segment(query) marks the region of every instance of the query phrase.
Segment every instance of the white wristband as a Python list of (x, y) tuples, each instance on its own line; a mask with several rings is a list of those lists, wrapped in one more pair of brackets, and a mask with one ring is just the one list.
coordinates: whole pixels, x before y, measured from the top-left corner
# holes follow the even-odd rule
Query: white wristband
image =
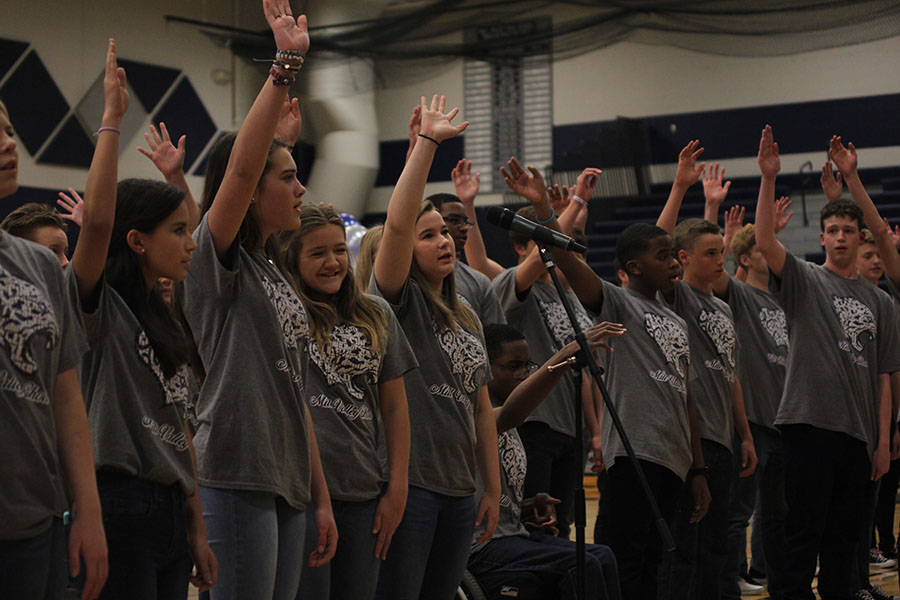
[(580, 197), (574, 194), (573, 193), (572, 198), (572, 199), (580, 204), (585, 207), (589, 206), (588, 205), (587, 201), (586, 201)]

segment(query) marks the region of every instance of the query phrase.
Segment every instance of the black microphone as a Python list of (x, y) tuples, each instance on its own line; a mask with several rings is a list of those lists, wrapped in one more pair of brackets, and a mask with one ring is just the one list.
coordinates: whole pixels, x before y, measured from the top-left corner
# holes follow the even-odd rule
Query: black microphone
[(570, 237), (517, 215), (508, 209), (497, 206), (490, 206), (486, 212), (486, 218), (488, 222), (502, 228), (517, 232), (539, 243), (569, 251), (585, 254), (587, 250), (584, 246), (576, 242)]

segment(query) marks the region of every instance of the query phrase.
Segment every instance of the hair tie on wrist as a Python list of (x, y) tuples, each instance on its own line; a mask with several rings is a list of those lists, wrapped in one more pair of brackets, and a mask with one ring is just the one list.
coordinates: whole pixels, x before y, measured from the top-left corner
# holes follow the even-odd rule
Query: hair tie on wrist
[(94, 135), (98, 137), (101, 132), (108, 131), (110, 131), (119, 134), (121, 133), (119, 128), (108, 126), (101, 126)]
[(580, 204), (585, 207), (588, 207), (588, 202), (578, 196), (573, 194), (572, 199)]
[(440, 146), (440, 142), (433, 138), (429, 136), (419, 133), (418, 136), (428, 140), (434, 143), (438, 146)]
[(546, 225), (553, 221), (556, 217), (555, 209), (551, 208), (551, 214), (546, 220), (542, 220), (535, 215), (536, 221), (539, 225)]

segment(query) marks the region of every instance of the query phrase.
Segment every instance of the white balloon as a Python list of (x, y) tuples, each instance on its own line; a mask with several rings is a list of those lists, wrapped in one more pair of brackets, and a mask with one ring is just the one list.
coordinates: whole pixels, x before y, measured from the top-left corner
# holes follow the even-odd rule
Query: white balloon
[(351, 266), (355, 266), (359, 254), (361, 241), (368, 228), (358, 223), (345, 227), (347, 245), (349, 253)]

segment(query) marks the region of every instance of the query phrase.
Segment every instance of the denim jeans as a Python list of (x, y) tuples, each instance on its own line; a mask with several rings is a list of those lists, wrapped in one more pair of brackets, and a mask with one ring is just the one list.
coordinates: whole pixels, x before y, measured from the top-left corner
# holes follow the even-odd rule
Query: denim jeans
[[(739, 454), (735, 454), (732, 475), (731, 501), (729, 511), (728, 561), (723, 571), (722, 598), (736, 600), (741, 596), (738, 579), (742, 570), (741, 563), (746, 569), (746, 531), (754, 508), (758, 507), (754, 521), (754, 532), (760, 535), (764, 554), (771, 555), (767, 568), (769, 594), (777, 600), (783, 593), (783, 578), (785, 554), (784, 522), (787, 509), (784, 497), (784, 471), (780, 435), (776, 430), (760, 426), (751, 422), (750, 426), (759, 463), (754, 473), (745, 479), (740, 477)], [(736, 437), (735, 448), (740, 443)]]
[(726, 447), (707, 439), (700, 439), (705, 463), (709, 470), (708, 486), (712, 500), (706, 516), (698, 523), (691, 524), (690, 520), (694, 505), (691, 480), (686, 481), (680, 495), (672, 529), (677, 549), (665, 556), (662, 568), (660, 597), (672, 600), (680, 599), (703, 600), (720, 598), (722, 572), (727, 561), (728, 541), (728, 513), (732, 467), (732, 452)]
[(474, 496), (453, 497), (410, 486), (403, 518), (393, 538), (387, 559), (381, 563), (376, 596), (378, 600), (449, 600), (453, 598), (464, 573), (473, 537), (475, 513)]
[(55, 600), (62, 597), (68, 577), (66, 536), (61, 518), (54, 518), (47, 530), (33, 537), (20, 540), (0, 540), (0, 598), (18, 599)]
[[(576, 580), (575, 543), (550, 535), (532, 532), (529, 537), (510, 536), (492, 540), (469, 558), (469, 570), (480, 583), (489, 575), (495, 588), (498, 583), (503, 584), (496, 576), (503, 573), (509, 574), (511, 583), (516, 581), (515, 574), (523, 572), (536, 574), (551, 585), (556, 592), (554, 598), (574, 600)], [(585, 598), (600, 600), (621, 600), (616, 561), (612, 551), (606, 546), (594, 544), (585, 544)]]
[(860, 530), (860, 516), (864, 507), (871, 466), (865, 443), (846, 434), (801, 424), (781, 426), (785, 469), (785, 491), (788, 508), (785, 530), (788, 551), (785, 572), (785, 597), (791, 600), (813, 600), (811, 586), (818, 556), (820, 568), (817, 591), (822, 600), (845, 600), (851, 585), (851, 576)]
[(306, 512), (289, 506), (284, 499), (267, 493), (199, 486), (209, 543), (218, 561), (218, 581), (208, 594), (212, 600), (239, 600), (250, 598), (281, 600), (295, 600), (304, 561), (304, 543)]
[(163, 599), (182, 600), (187, 598), (192, 563), (189, 553), (184, 509), (185, 497), (180, 485), (164, 486), (151, 481), (115, 472), (97, 472), (97, 482), (108, 549), (109, 574), (100, 596), (102, 600), (108, 599), (151, 600)]
[[(328, 564), (318, 567), (306, 566), (303, 570), (297, 600), (348, 600), (371, 599), (375, 593), (381, 561), (374, 555), (378, 536), (372, 533), (376, 510), (380, 497), (369, 501), (353, 502), (333, 500), (332, 507), (339, 538), (336, 554)], [(307, 519), (305, 547), (312, 549), (317, 545), (317, 531), (314, 519)]]
[[(594, 540), (610, 547), (615, 554), (623, 598), (627, 600), (657, 600), (657, 576), (663, 551), (662, 543), (652, 511), (630, 460), (626, 457), (618, 457), (603, 479), (603, 489), (600, 500)], [(639, 460), (654, 498), (665, 521), (671, 525), (679, 491), (682, 487), (682, 479), (666, 467), (647, 461)]]
[(562, 538), (568, 539), (570, 520), (574, 503), (574, 490), (582, 473), (581, 443), (573, 437), (553, 430), (543, 422), (531, 421), (521, 425), (518, 429), (527, 457), (526, 475), (523, 489), (524, 497), (533, 497), (542, 491), (561, 501), (556, 507), (558, 529)]

